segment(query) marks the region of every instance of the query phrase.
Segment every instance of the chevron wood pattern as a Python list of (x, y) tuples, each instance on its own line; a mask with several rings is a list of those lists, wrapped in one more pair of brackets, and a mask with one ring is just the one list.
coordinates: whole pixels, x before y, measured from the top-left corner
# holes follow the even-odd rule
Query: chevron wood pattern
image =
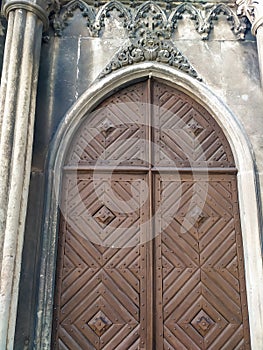
[[(162, 233), (156, 240), (156, 245), (161, 247), (157, 250), (157, 258), (160, 262), (156, 270), (157, 285), (161, 286), (156, 301), (156, 308), (163, 317), (162, 322), (158, 322), (158, 332), (157, 349), (176, 349), (249, 349), (248, 323), (246, 317), (246, 304), (243, 304), (245, 287), (242, 261), (238, 265), (237, 258), (241, 253), (242, 248), (239, 243), (241, 238), (240, 230), (234, 217), (236, 202), (233, 190), (235, 186), (235, 177), (224, 175), (224, 180), (221, 176), (213, 175), (207, 180), (200, 177), (196, 183), (187, 175), (183, 180), (173, 184), (174, 188), (181, 187), (181, 191), (174, 191), (178, 196), (167, 196), (166, 188), (170, 188), (172, 180), (168, 177), (162, 176), (160, 196), (163, 201), (168, 200), (170, 206), (178, 207), (177, 212), (172, 218), (164, 208), (161, 223), (163, 227)], [(198, 200), (203, 189), (207, 187), (206, 201)], [(197, 220), (190, 222), (193, 217), (192, 212)]]
[(137, 165), (145, 164), (147, 155), (146, 149), (147, 145), (146, 98), (145, 84), (140, 83), (119, 92), (105, 100), (85, 121), (76, 136), (69, 155), (67, 163), (71, 165), (82, 164), (113, 165), (117, 164), (126, 165), (132, 164)]
[[(61, 243), (63, 247), (63, 253), (61, 257), (60, 296), (59, 304), (60, 312), (56, 346), (63, 349), (88, 348), (93, 349), (123, 349), (124, 343), (127, 348), (137, 349), (139, 345), (145, 343), (146, 320), (142, 316), (146, 311), (146, 296), (145, 259), (146, 251), (145, 245), (140, 245), (144, 234), (140, 228), (144, 215), (142, 214), (143, 206), (142, 178), (137, 175), (131, 176), (124, 175), (114, 176), (110, 184), (105, 175), (96, 178), (96, 184), (92, 180), (92, 175), (78, 175), (77, 181), (72, 181), (72, 176), (66, 177), (67, 197), (64, 210), (64, 226), (65, 234)], [(82, 200), (76, 199), (77, 194)]]
[(109, 97), (84, 119), (72, 142), (65, 164), (63, 179), (56, 290), (54, 313), (53, 348), (67, 350), (84, 349), (125, 350), (250, 350), (250, 345), (242, 246), (238, 207), (235, 167), (230, 147), (220, 128), (209, 113), (198, 103), (184, 93), (156, 80), (150, 79), (120, 90)]
[(159, 146), (160, 151), (156, 153), (155, 165), (170, 166), (186, 166), (199, 167), (206, 166), (210, 167), (217, 166), (228, 167), (234, 165), (233, 157), (227, 141), (220, 128), (216, 123), (211, 116), (202, 106), (180, 91), (176, 91), (172, 88), (159, 82), (155, 82), (153, 92), (153, 123), (155, 132), (154, 137), (154, 143)]
[(90, 174), (83, 174), (81, 175), (68, 175), (66, 185), (68, 189), (68, 195), (67, 199), (63, 205), (63, 212), (66, 217), (68, 223), (85, 238), (90, 240), (95, 243), (101, 245), (123, 247), (138, 244), (143, 240), (140, 236), (140, 227), (146, 219), (146, 212), (144, 209), (145, 198), (147, 194), (144, 190), (146, 180), (145, 176), (131, 175), (132, 176), (125, 175), (97, 174), (94, 182), (94, 176)]

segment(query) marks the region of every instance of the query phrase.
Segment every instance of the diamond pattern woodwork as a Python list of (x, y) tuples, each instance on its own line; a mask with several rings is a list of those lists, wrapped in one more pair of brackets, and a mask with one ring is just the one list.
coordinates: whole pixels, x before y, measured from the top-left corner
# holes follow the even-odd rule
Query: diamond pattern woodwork
[(140, 83), (115, 94), (104, 101), (84, 122), (76, 136), (74, 141), (67, 161), (67, 165), (81, 165), (86, 164), (95, 165), (140, 165), (145, 164), (147, 155), (146, 150), (147, 144), (145, 140), (147, 137), (146, 132), (147, 128), (146, 124), (146, 97), (145, 86)]
[(95, 243), (108, 246), (123, 247), (132, 246), (139, 243), (143, 239), (140, 236), (140, 225), (144, 220), (143, 216), (140, 219), (140, 208), (143, 209), (142, 204), (145, 200), (145, 196), (143, 190), (143, 177), (122, 175), (121, 176), (113, 175), (110, 180), (107, 175), (96, 175), (96, 184), (94, 187), (93, 177), (90, 175), (77, 175), (77, 182), (74, 175), (67, 177), (67, 185), (69, 189), (68, 197), (75, 203), (77, 197), (79, 199), (78, 203), (74, 205), (68, 202), (65, 205), (64, 213), (69, 224), (85, 238)]
[(194, 317), (194, 318), (191, 322), (191, 323), (196, 330), (204, 337), (206, 336), (211, 329), (215, 323), (207, 314), (207, 313), (202, 310)]
[[(94, 186), (92, 175), (86, 174), (79, 174), (76, 182), (71, 174), (65, 177), (66, 186), (65, 215), (68, 221), (64, 221), (65, 235), (63, 246), (65, 254), (61, 256), (62, 276), (59, 306), (60, 310), (60, 322), (57, 335), (57, 342), (61, 347), (90, 349), (120, 349), (124, 346), (135, 350), (146, 338), (146, 322), (141, 313), (145, 314), (145, 300), (146, 280), (141, 278), (145, 273), (145, 247), (137, 246), (143, 238), (143, 233), (140, 228), (144, 201), (142, 176), (113, 175), (110, 182), (107, 175), (96, 176), (96, 186)], [(76, 192), (81, 200), (76, 203)]]
[(99, 124), (98, 129), (102, 132), (105, 137), (106, 137), (115, 129), (114, 125), (110, 120), (106, 118), (107, 119), (105, 119)]
[(88, 324), (93, 331), (99, 336), (102, 336), (106, 331), (112, 324), (112, 322), (107, 318), (103, 312), (99, 311), (88, 323)]
[[(234, 166), (232, 153), (224, 135), (211, 116), (197, 103), (183, 93), (152, 79), (127, 88), (106, 99), (83, 123), (72, 143), (67, 161), (63, 181), (62, 212), (59, 242), (53, 344), (53, 349), (156, 350), (211, 350), (250, 349), (243, 261), (242, 242), (238, 213), (236, 176), (229, 173)], [(81, 172), (70, 171), (81, 165)], [(210, 173), (202, 170), (207, 167)]]
[[(198, 186), (194, 187), (191, 181), (187, 187), (186, 181), (177, 181), (177, 185), (173, 184), (174, 189), (179, 186), (182, 191), (175, 191), (175, 196), (169, 196), (169, 206), (175, 206), (179, 209), (173, 219), (164, 213), (162, 217), (164, 231), (156, 243), (162, 245), (158, 252), (162, 262), (162, 275), (157, 272), (157, 288), (162, 282), (162, 292), (158, 294), (156, 305), (162, 305), (160, 311), (163, 315), (163, 323), (158, 330), (158, 334), (164, 334), (159, 338), (158, 348), (165, 344), (173, 349), (182, 348), (191, 349), (223, 349), (227, 343), (226, 349), (234, 348), (239, 344), (248, 349), (248, 343), (244, 346), (244, 337), (247, 342), (247, 323), (243, 324), (244, 320), (241, 316), (244, 312), (242, 302), (244, 295), (244, 278), (242, 265), (240, 265), (239, 275), (231, 273), (228, 266), (232, 266), (232, 262), (239, 253), (240, 248), (237, 244), (240, 239), (240, 231), (235, 231), (235, 224), (233, 220), (233, 202), (230, 194), (232, 185), (233, 177), (224, 175), (224, 181), (221, 176), (214, 175), (209, 179), (206, 200), (203, 204), (202, 212), (195, 204), (191, 209), (192, 202), (196, 202), (200, 192), (200, 188), (204, 187), (206, 180), (199, 179)], [(170, 188), (169, 177), (162, 176), (160, 196), (166, 193), (166, 188)], [(188, 211), (190, 218), (196, 218), (194, 223), (185, 217)], [(165, 222), (171, 220), (170, 226)], [(182, 230), (185, 225), (186, 229)]]
[(99, 224), (103, 225), (101, 226), (104, 227), (106, 226), (116, 217), (104, 204), (94, 216), (93, 216)]
[(224, 135), (219, 127), (205, 109), (191, 99), (182, 92), (178, 91), (159, 82), (155, 82), (153, 97), (154, 111), (154, 127), (156, 130), (154, 137), (154, 143), (159, 145), (160, 152), (156, 153), (155, 165), (174, 166), (210, 167), (215, 166), (226, 167), (235, 165), (230, 148)]

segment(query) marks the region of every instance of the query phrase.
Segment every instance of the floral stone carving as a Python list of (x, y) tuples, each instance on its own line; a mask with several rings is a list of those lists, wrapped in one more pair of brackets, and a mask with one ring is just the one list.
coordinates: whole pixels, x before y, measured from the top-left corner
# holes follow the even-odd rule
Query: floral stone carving
[(240, 16), (244, 16), (240, 18), (248, 18), (252, 26), (251, 30), (254, 35), (256, 35), (257, 30), (259, 27), (263, 25), (263, 5), (262, 1), (256, 0), (237, 0), (236, 2), (237, 6), (238, 4), (237, 13)]
[(173, 44), (171, 40), (172, 28), (167, 19), (165, 14), (160, 7), (159, 7), (150, 1), (140, 7), (134, 22), (128, 27), (130, 39), (128, 44), (125, 44), (101, 73), (99, 78), (101, 78), (115, 70), (125, 66), (144, 61), (155, 61), (168, 64), (182, 71), (199, 80), (201, 80), (196, 71), (182, 54)]
[[(101, 78), (115, 70), (125, 66), (144, 61), (155, 61), (164, 63), (182, 71), (199, 80), (201, 80), (196, 71), (184, 56), (174, 45), (171, 39), (172, 34), (176, 31), (179, 21), (184, 20), (185, 17), (189, 17), (194, 23), (195, 28), (203, 40), (207, 40), (212, 29), (219, 16), (225, 17), (230, 24), (230, 28), (238, 39), (244, 39), (247, 28), (247, 18), (244, 16), (239, 17), (235, 11), (235, 4), (230, 4), (210, 2), (205, 4), (198, 2), (178, 2), (167, 0), (158, 2), (152, 1), (119, 1), (115, 0), (107, 1), (75, 0), (53, 0), (57, 4), (51, 14), (50, 19), (56, 36), (62, 36), (63, 30), (71, 21), (74, 16), (75, 11), (80, 11), (86, 20), (87, 29), (90, 36), (99, 37), (101, 34), (107, 18), (111, 18), (117, 19), (126, 31), (128, 40), (102, 72), (98, 78)], [(237, 0), (247, 2), (250, 0)]]
[[(219, 15), (223, 15), (230, 24), (231, 29), (238, 39), (244, 39), (247, 28), (247, 21), (245, 16), (238, 17), (234, 4), (217, 3), (210, 2), (208, 3), (184, 1), (179, 2), (167, 0), (162, 1), (158, 1), (158, 7), (154, 1), (119, 1), (115, 0), (109, 1), (73, 0), (69, 1), (53, 0), (55, 4), (50, 15), (50, 20), (56, 36), (62, 36), (63, 29), (70, 24), (76, 10), (79, 10), (86, 19), (88, 28), (91, 36), (99, 36), (102, 29), (105, 25), (105, 19), (111, 16), (114, 11), (117, 12), (120, 20), (129, 33), (131, 28), (139, 17), (143, 10), (151, 4), (154, 5), (157, 12), (156, 16), (164, 17), (170, 27), (175, 31), (179, 21), (183, 21), (185, 15), (189, 15), (194, 23), (196, 31), (200, 34), (203, 40), (207, 40), (212, 29)], [(237, 0), (238, 5), (249, 2), (253, 2), (253, 0)]]

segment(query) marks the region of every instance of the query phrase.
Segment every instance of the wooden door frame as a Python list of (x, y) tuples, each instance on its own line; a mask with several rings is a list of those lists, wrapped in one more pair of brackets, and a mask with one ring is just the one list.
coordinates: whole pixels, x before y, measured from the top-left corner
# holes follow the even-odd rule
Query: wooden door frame
[(233, 153), (238, 171), (237, 179), (238, 183), (239, 203), (244, 254), (245, 273), (250, 324), (251, 349), (258, 350), (263, 348), (263, 296), (263, 276), (260, 225), (260, 200), (257, 194), (259, 186), (255, 166), (255, 162), (248, 138), (238, 119), (228, 108), (213, 92), (208, 86), (173, 68), (154, 62), (145, 62), (132, 66), (126, 67), (94, 83), (76, 102), (63, 118), (50, 146), (47, 169), (46, 200), (42, 234), (41, 266), (39, 280), (38, 308), (36, 318), (35, 349), (50, 349), (56, 262), (59, 209), (59, 202), (62, 173), (62, 166), (71, 140), (86, 114), (93, 109), (112, 92), (126, 85), (151, 76), (161, 79), (167, 84), (181, 90), (193, 98), (199, 103), (212, 115), (223, 131), (229, 143)]

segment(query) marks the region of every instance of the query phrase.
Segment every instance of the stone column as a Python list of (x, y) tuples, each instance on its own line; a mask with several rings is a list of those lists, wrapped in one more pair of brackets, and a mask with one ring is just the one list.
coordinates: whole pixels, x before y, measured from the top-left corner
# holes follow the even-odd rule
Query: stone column
[(261, 80), (261, 84), (263, 87), (263, 0), (237, 0), (236, 2), (238, 6), (237, 13), (239, 15), (246, 16), (249, 20), (252, 26), (251, 28), (252, 34), (256, 36), (259, 62), (260, 74)]
[(6, 0), (3, 7), (3, 12), (8, 20), (8, 24), (2, 74), (0, 96), (0, 125), (1, 129), (0, 150), (0, 201), (1, 205), (0, 218), (0, 266), (1, 270), (0, 279), (0, 349), (13, 349), (20, 273), (25, 220), (30, 176), (34, 122), (36, 94), (42, 34), (43, 26), (48, 26), (48, 20), (45, 2), (41, 3), (37, 0)]

